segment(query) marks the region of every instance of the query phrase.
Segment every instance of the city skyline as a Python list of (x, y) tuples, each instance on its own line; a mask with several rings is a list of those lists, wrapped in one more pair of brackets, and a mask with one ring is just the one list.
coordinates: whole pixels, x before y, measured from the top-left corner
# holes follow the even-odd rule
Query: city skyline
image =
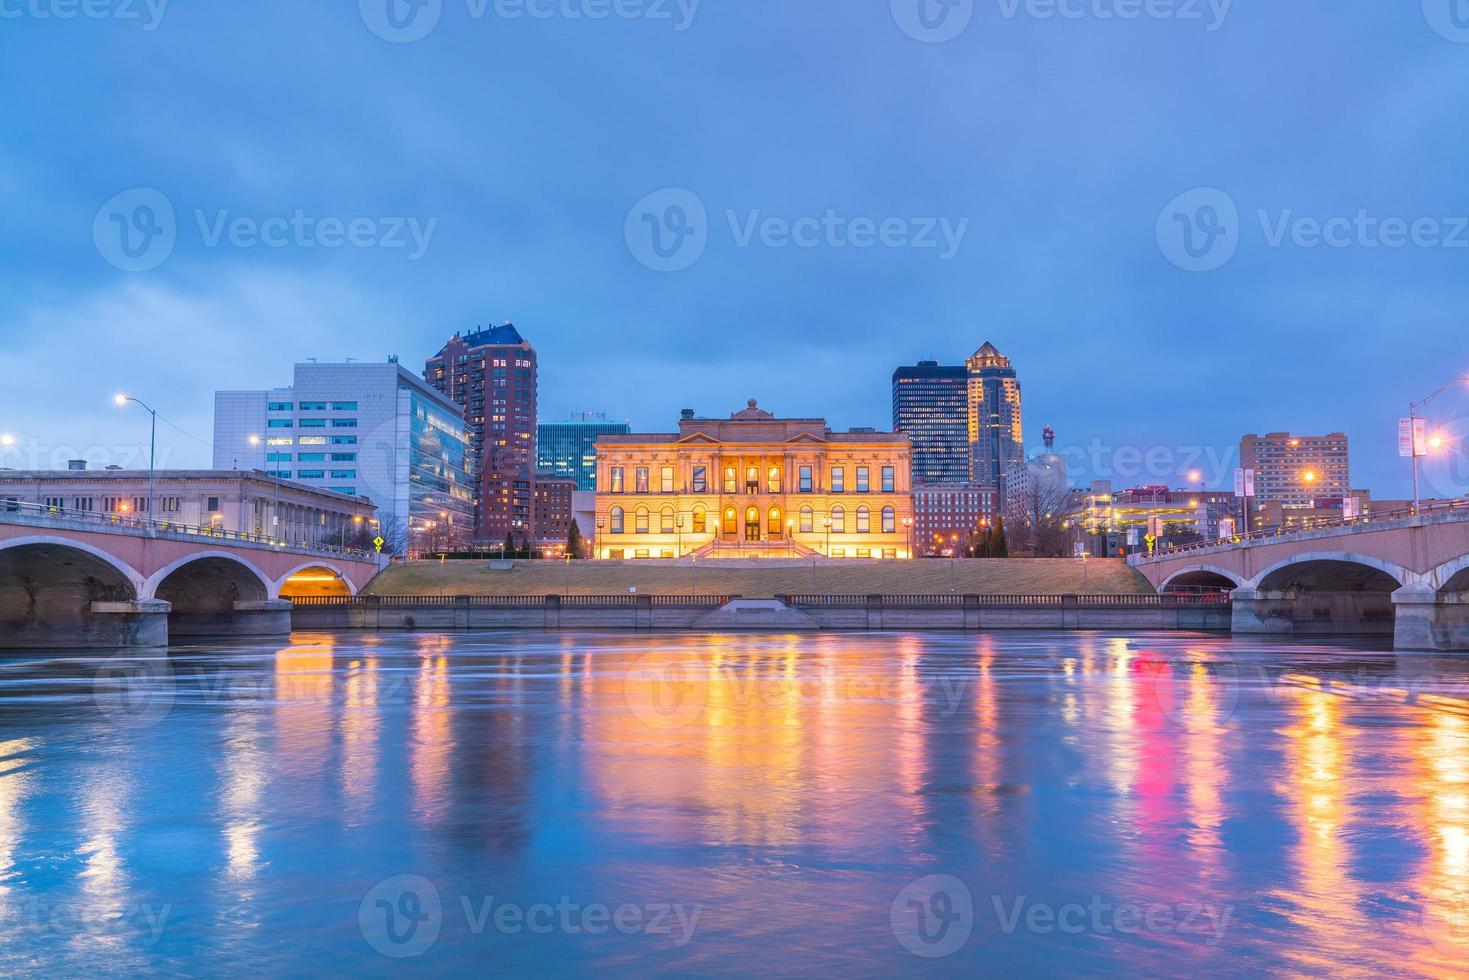
[[(1171, 444), (1155, 441), (1130, 442), (1107, 439), (1104, 427), (1067, 433), (1056, 449), (1068, 462), (1068, 478), (1078, 487), (1093, 479), (1110, 479), (1118, 486), (1193, 485), (1192, 473), (1203, 473), (1203, 486), (1229, 490), (1240, 462), (1239, 440), (1251, 434), (1286, 430), (1310, 437), (1344, 430), (1352, 444), (1352, 477), (1354, 488), (1368, 489), (1383, 499), (1411, 497), (1411, 469), (1396, 453), (1398, 415), (1383, 420), (1376, 438), (1362, 438), (1343, 426), (1326, 426), (1317, 431), (1287, 424), (1266, 412), (1260, 424), (1210, 442), (1202, 439)], [(86, 458), (93, 467), (146, 465), (147, 425), (114, 403), (115, 392), (144, 390), (118, 382), (99, 391), (98, 405), (88, 418), (86, 402), (67, 391), (65, 400), (77, 414), (55, 419), (33, 433), (0, 419), (0, 467), (15, 469), (64, 468), (68, 458)], [(1443, 433), (1449, 458), (1423, 460), (1424, 497), (1461, 496), (1469, 491), (1469, 470), (1465, 469), (1469, 431), (1469, 381), (1452, 387), (1428, 415), (1435, 431)], [(159, 400), (158, 462), (159, 468), (197, 468), (212, 465), (216, 451), (212, 441), (214, 392), (204, 395), (205, 406), (180, 409)], [(865, 412), (859, 407), (844, 419), (798, 389), (769, 400), (783, 416), (827, 416), (836, 431), (865, 426), (891, 430), (892, 370), (919, 360), (911, 358), (871, 370), (874, 395)], [(1022, 365), (1029, 425), (1024, 446), (1026, 454), (1041, 450), (1040, 431), (1050, 417), (1043, 406), (1035, 407), (1030, 391), (1053, 389), (1056, 380), (1046, 378), (1044, 354), (1037, 365)], [(534, 408), (537, 418), (574, 418), (588, 401), (615, 407), (617, 389), (572, 388), (571, 393), (551, 395), (568, 408), (547, 410), (544, 396)], [(655, 419), (645, 425), (640, 417), (612, 407), (608, 414), (630, 421), (634, 430), (658, 426), (657, 413), (669, 414), (690, 404), (714, 405), (712, 395), (691, 394), (650, 403)], [(385, 363), (388, 356), (292, 357), (282, 355), (284, 377), (299, 363)], [(542, 356), (537, 360), (540, 377), (560, 378), (574, 373)], [(425, 377), (416, 365), (432, 359), (432, 355), (394, 354), (416, 377)], [(221, 386), (218, 391), (270, 386), (273, 379), (251, 379)], [(731, 386), (742, 401), (768, 385), (750, 382)], [(109, 433), (107, 438), (84, 439), (81, 431)], [(239, 379), (238, 371), (221, 370), (221, 377)], [(637, 386), (628, 386), (629, 401), (639, 397)], [(490, 327), (459, 328), (466, 333)], [(54, 433), (49, 442), (37, 432)], [(1009, 340), (1000, 342), (1008, 354)]]
[[(967, 31), (941, 45), (915, 40), (882, 4), (701, 6), (692, 22), (466, 21), (461, 9), (416, 43), (385, 41), (349, 5), (312, 10), (268, 1), (248, 9), (170, 10), (153, 31), (125, 23), (7, 20), (13, 78), (46, 78), (48, 99), (17, 102), (0, 195), (0, 372), (0, 430), (45, 446), (137, 446), (138, 422), (106, 401), (119, 388), (151, 394), (166, 416), (205, 438), (212, 391), (270, 383), (306, 357), (421, 360), (455, 330), (510, 320), (532, 331), (543, 364), (541, 414), (557, 418), (594, 401), (645, 429), (686, 405), (720, 406), (756, 397), (791, 414), (823, 414), (839, 427), (883, 424), (891, 367), (925, 358), (953, 362), (990, 336), (1025, 372), (1031, 422), (1055, 426), (1065, 444), (1232, 449), (1248, 431), (1346, 432), (1360, 482), (1393, 497), (1409, 493), (1409, 468), (1395, 456), (1396, 423), (1411, 402), (1469, 368), (1460, 338), (1467, 291), (1454, 226), (1469, 149), (1452, 92), (1465, 54), (1413, 5), (1235, 10), (1219, 25), (1146, 19), (1081, 24), (977, 9)], [(629, 249), (627, 224), (640, 200), (677, 187), (690, 191), (709, 218), (704, 252), (687, 269), (656, 271)], [(137, 188), (157, 190), (175, 213), (178, 235), (166, 262), (130, 273), (99, 253), (93, 223), (109, 224), (113, 198)], [(1217, 268), (1189, 272), (1160, 246), (1158, 223), (1198, 210), (1174, 199), (1214, 187), (1238, 213), (1244, 234)], [(239, 233), (300, 212), (310, 220), (368, 218), (403, 247), (272, 247)], [(941, 247), (853, 247), (846, 236), (852, 221), (910, 220), (917, 239), (929, 218), (967, 224), (955, 255)], [(1440, 246), (1375, 247), (1386, 219), (1447, 221)], [(270, 113), (223, 91), (276, 91), (283, 63), (314, 96)], [(1352, 400), (1336, 395), (1362, 368), (1362, 332), (1398, 337)], [(64, 394), (42, 364), (71, 336), (85, 336), (90, 356), (68, 368)], [(179, 466), (207, 463), (208, 449), (160, 426), (161, 447)], [(1349, 219), (1348, 247), (1315, 243), (1300, 222)], [(778, 224), (819, 221), (819, 247), (782, 244)], [(116, 99), (96, 101), (119, 58), (133, 66)], [(342, 124), (358, 105), (399, 106), (366, 126)], [(70, 139), (53, 132), (53, 102), (76, 114)], [(1444, 398), (1443, 418), (1469, 417), (1469, 397)], [(824, 237), (828, 210), (844, 221), (841, 240)], [(177, 70), (197, 76), (194, 87), (170, 84)], [(754, 53), (778, 70), (749, 71)], [(490, 76), (503, 97), (481, 97)]]

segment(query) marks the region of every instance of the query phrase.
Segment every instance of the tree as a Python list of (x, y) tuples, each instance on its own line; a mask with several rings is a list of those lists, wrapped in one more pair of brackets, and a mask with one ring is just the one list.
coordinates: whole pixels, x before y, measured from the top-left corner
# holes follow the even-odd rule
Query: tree
[(1028, 480), (1012, 500), (1010, 516), (1017, 536), (1017, 547), (1022, 553), (1035, 557), (1064, 557), (1070, 551), (1069, 518), (1074, 509), (1073, 492), (1060, 482), (1049, 480)]
[(502, 557), (507, 559), (516, 558), (516, 550), (513, 535), (507, 531), (502, 548)]
[(990, 557), (999, 558), (1009, 558), (1008, 541), (1005, 530), (1003, 516), (997, 516), (990, 531), (987, 547)]
[(576, 520), (572, 520), (568, 530), (566, 554), (572, 559), (584, 559), (583, 542)]

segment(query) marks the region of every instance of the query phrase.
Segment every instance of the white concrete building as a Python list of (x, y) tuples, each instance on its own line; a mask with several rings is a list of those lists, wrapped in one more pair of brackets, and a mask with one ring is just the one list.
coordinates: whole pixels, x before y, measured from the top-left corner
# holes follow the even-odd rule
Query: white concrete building
[(366, 496), (375, 501), (384, 536), (396, 553), (451, 549), (466, 543), (473, 526), (474, 493), (466, 468), (468, 437), (462, 408), (392, 359), (385, 363), (304, 363), (295, 365), (292, 386), (266, 390), (216, 392), (213, 465), (223, 469), (259, 469), (275, 477), (344, 494)]

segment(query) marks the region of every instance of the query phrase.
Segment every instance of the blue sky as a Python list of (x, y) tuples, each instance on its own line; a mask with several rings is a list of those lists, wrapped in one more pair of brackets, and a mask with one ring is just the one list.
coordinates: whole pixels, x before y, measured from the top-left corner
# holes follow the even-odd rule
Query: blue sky
[[(92, 15), (66, 18), (72, 0), (0, 0), (0, 431), (16, 438), (0, 465), (52, 462), (73, 452), (126, 462), (147, 439), (143, 418), (110, 405), (115, 389), (137, 393), (185, 431), (160, 430), (167, 465), (208, 464), (213, 390), (285, 384), (294, 360), (399, 357), (417, 368), (454, 331), (512, 319), (541, 352), (541, 417), (601, 408), (641, 429), (668, 429), (682, 407), (723, 414), (753, 397), (782, 414), (825, 415), (837, 426), (890, 424), (890, 372), (922, 357), (958, 362), (988, 338), (1015, 360), (1024, 388), (1028, 442), (1049, 423), (1082, 464), (1075, 475), (1160, 483), (1193, 465), (1227, 483), (1241, 432), (1345, 430), (1354, 441), (1354, 481), (1385, 497), (1408, 493), (1408, 469), (1396, 455), (1396, 421), (1410, 401), (1469, 371), (1469, 128), (1469, 0), (1264, 3), (1248, 0), (958, 0), (946, 12), (936, 0), (425, 0), (422, 9), (390, 0), (224, 3), (93, 0)], [(1436, 425), (1469, 437), (1469, 395), (1455, 390), (1435, 404)], [(1435, 479), (1439, 492), (1469, 491), (1456, 469)], [(126, 229), (138, 257), (118, 251)]]

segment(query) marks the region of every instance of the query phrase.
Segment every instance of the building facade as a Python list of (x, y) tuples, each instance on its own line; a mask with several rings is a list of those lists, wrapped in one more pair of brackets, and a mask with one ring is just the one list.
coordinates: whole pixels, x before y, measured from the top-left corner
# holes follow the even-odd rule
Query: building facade
[(536, 352), (511, 323), (452, 337), (437, 355), (427, 360), (424, 376), (432, 386), (462, 406), (469, 435), (469, 469), (477, 490), (474, 538), (481, 543), (502, 543), (508, 533), (518, 545), (534, 539), (538, 367)]
[(608, 421), (603, 413), (582, 413), (564, 421), (540, 423), (537, 427), (536, 449), (538, 473), (547, 473), (574, 480), (577, 491), (594, 491), (596, 487), (596, 440), (603, 435), (630, 434), (631, 428), (627, 421)]
[(760, 408), (752, 398), (747, 407), (725, 419), (702, 418), (685, 409), (676, 433), (607, 435), (597, 441), (596, 555), (604, 559), (825, 556), (832, 558), (907, 558), (912, 556), (911, 449), (906, 434), (870, 432), (833, 433), (822, 419), (784, 419)]
[(564, 556), (573, 517), (573, 499), (577, 483), (572, 479), (549, 473), (539, 473), (536, 478), (535, 489), (535, 526), (538, 534), (534, 542), (535, 549), (548, 559)]
[(308, 363), (295, 365), (292, 386), (260, 391), (223, 391), (215, 394), (214, 463), (218, 469), (259, 469), (267, 476), (349, 496), (366, 496), (376, 504), (380, 529), (391, 554), (411, 554), (432, 537), (433, 550), (448, 550), (467, 544), (473, 521), (473, 491), (467, 476), (468, 439), (460, 407), (392, 359), (386, 363)]
[(1342, 500), (1351, 496), (1348, 438), (1340, 432), (1318, 437), (1276, 433), (1243, 436), (1240, 445), (1241, 467), (1255, 470), (1253, 504), (1279, 503), (1286, 508), (1314, 509), (1318, 500), (1329, 499)]
[(968, 370), (962, 366), (944, 366), (935, 361), (920, 361), (914, 366), (900, 366), (892, 376), (892, 411), (894, 431), (908, 435), (912, 445), (912, 479), (915, 489), (925, 484), (966, 484), (970, 478), (968, 422)]
[[(376, 509), (368, 498), (336, 493), (244, 470), (159, 470), (153, 476), (154, 521), (205, 532), (215, 531), (255, 536), (287, 546), (371, 550), (370, 540), (377, 534)], [(60, 517), (113, 518), (119, 521), (146, 520), (149, 513), (149, 473), (145, 470), (92, 470), (80, 469), (37, 471), (0, 470), (0, 509), (34, 509)]]
[(973, 483), (998, 489), (1006, 472), (1024, 460), (1021, 396), (1017, 374), (1010, 361), (991, 343), (987, 342), (967, 361), (968, 377), (967, 425), (970, 448), (970, 479)]
[(913, 489), (914, 517), (914, 551), (917, 556), (959, 557), (964, 554), (974, 536), (989, 531), (997, 514), (996, 505), (998, 495), (995, 490), (971, 484), (947, 484), (943, 485), (915, 485)]

